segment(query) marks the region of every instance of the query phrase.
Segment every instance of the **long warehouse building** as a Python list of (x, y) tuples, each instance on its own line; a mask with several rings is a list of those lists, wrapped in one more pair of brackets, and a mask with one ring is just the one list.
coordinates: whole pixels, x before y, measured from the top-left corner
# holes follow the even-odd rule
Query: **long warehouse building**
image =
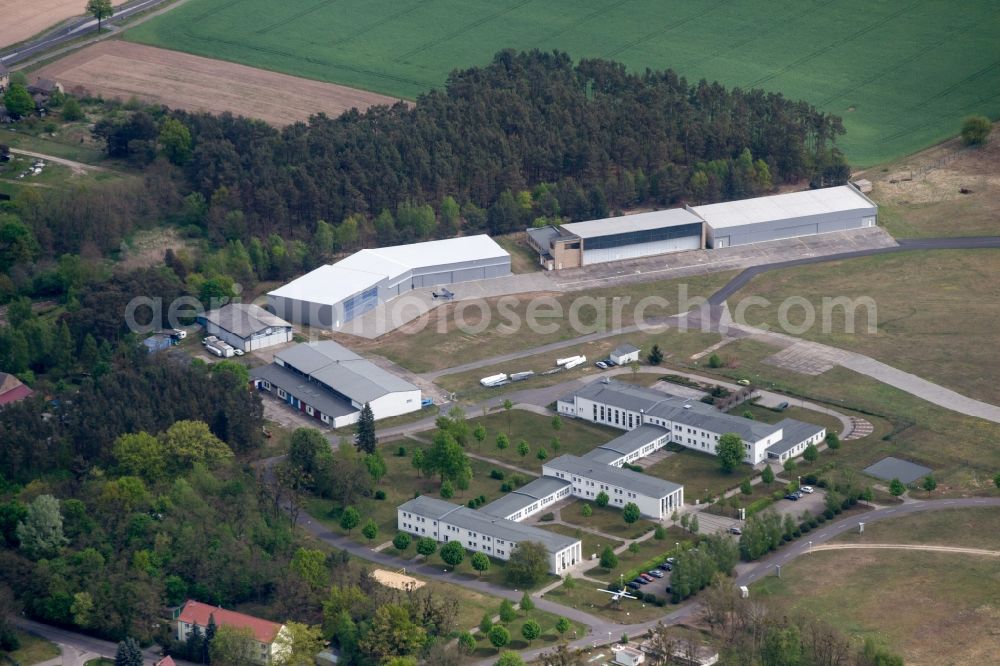
[(707, 248), (720, 248), (876, 226), (877, 205), (853, 186), (840, 186), (686, 208), (706, 222)]
[(877, 225), (877, 206), (853, 185), (835, 187), (774, 195), (714, 204), (671, 209), (530, 229), (526, 231), (529, 244), (538, 252), (540, 264), (549, 271), (691, 250), (720, 248), (871, 227)]
[(472, 236), (372, 249), (362, 250), (334, 264), (322, 266), (269, 293), (268, 303), (277, 315), (291, 322), (325, 328), (337, 328), (384, 303), (415, 289), (500, 277), (510, 275), (510, 255), (487, 235)]

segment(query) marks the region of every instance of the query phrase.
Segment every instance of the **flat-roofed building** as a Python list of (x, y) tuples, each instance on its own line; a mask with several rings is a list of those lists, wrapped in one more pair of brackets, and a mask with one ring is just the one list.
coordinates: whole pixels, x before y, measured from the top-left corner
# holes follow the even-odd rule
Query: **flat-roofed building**
[(516, 489), (481, 508), (481, 512), (495, 517), (499, 517), (514, 521), (520, 521), (540, 512), (554, 503), (571, 495), (570, 483), (560, 479), (544, 476)]
[(532, 526), (523, 524), (427, 496), (419, 496), (397, 507), (397, 525), (399, 529), (419, 537), (428, 537), (440, 542), (458, 541), (469, 551), (482, 552), (491, 557), (503, 560), (508, 560), (518, 544), (525, 542), (537, 542), (544, 546), (549, 556), (549, 573), (559, 575), (582, 560), (582, 546), (580, 540)]
[(705, 234), (703, 222), (698, 216), (682, 208), (676, 208), (579, 222), (528, 230), (529, 243), (539, 252), (542, 265), (549, 269), (561, 269), (620, 260), (632, 259), (680, 251), (704, 248)]
[(362, 250), (334, 264), (322, 266), (269, 293), (267, 302), (278, 315), (289, 321), (324, 328), (337, 328), (384, 303), (414, 289), (506, 276), (510, 274), (510, 255), (487, 235), (470, 236), (380, 248)]
[(711, 249), (869, 227), (874, 227), (877, 222), (877, 206), (853, 185), (833, 187), (697, 206), (688, 206), (689, 210), (705, 221), (707, 228), (707, 244)]

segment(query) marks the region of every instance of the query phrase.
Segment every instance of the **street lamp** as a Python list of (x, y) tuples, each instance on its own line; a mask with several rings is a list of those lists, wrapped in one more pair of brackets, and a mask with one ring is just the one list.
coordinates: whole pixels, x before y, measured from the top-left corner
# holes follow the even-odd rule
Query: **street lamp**
[(801, 487), (801, 475), (799, 475), (798, 478), (798, 485), (800, 489)]

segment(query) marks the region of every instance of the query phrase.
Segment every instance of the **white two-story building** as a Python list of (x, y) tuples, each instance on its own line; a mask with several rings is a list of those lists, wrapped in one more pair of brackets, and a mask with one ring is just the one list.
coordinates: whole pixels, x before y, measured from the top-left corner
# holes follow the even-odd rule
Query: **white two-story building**
[(636, 504), (644, 516), (658, 520), (666, 518), (683, 506), (683, 489), (681, 485), (652, 476), (594, 461), (583, 457), (564, 455), (543, 464), (543, 475), (571, 483), (573, 496), (593, 502), (601, 492), (607, 493), (609, 500), (608, 505), (617, 508), (622, 508), (629, 503)]

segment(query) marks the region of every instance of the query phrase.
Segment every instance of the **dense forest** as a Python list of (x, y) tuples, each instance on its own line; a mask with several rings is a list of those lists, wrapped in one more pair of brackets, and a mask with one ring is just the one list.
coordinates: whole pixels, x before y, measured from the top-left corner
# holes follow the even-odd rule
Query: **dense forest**
[(251, 256), (258, 278), (282, 278), (341, 250), (476, 232), (505, 233), (549, 221), (589, 219), (643, 206), (662, 207), (759, 195), (779, 184), (810, 180), (814, 186), (844, 183), (850, 172), (834, 141), (844, 131), (840, 120), (805, 103), (760, 90), (731, 89), (704, 81), (692, 83), (670, 70), (630, 73), (619, 63), (599, 60), (572, 61), (566, 54), (504, 51), (486, 66), (453, 72), (443, 90), (430, 91), (411, 105), (401, 103), (331, 118), (320, 115), (280, 130), (247, 118), (109, 103), (92, 131), (110, 154), (142, 170), (143, 178), (68, 191), (24, 193), (7, 206), (8, 217), (18, 219), (29, 232), (11, 228), (0, 237), (0, 263), (15, 268), (0, 285), (0, 294), (26, 291), (25, 262), (73, 253), (93, 258), (113, 253), (134, 230), (169, 221), (216, 250), (238, 240)]

